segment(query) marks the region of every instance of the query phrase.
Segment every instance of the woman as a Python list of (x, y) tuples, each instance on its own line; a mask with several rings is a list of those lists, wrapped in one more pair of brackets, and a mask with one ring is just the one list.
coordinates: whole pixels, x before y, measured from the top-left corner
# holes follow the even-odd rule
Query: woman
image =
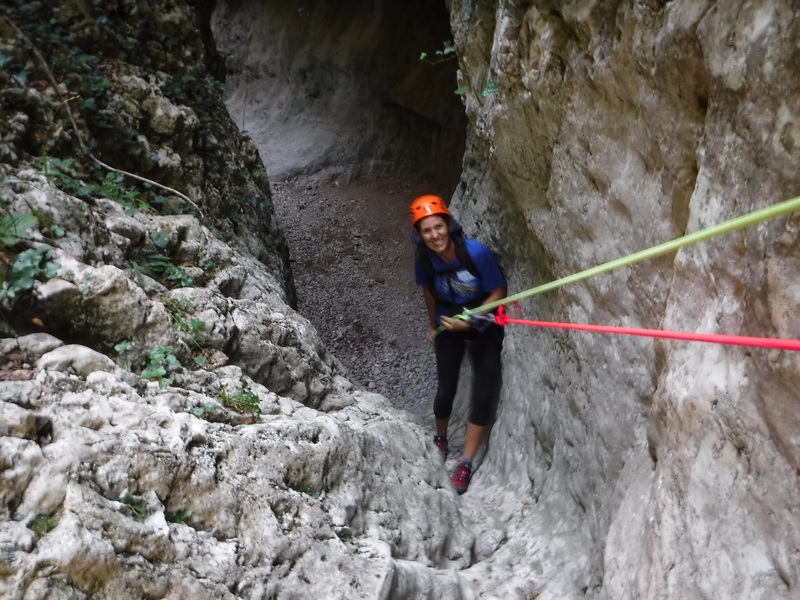
[[(451, 216), (443, 200), (439, 196), (425, 195), (414, 200), (410, 206), (411, 220), (417, 243), (417, 259), (415, 265), (416, 283), (422, 286), (429, 319), (428, 340), (435, 344), (438, 383), (434, 406), (436, 429), (434, 440), (444, 458), (447, 454), (447, 433), (462, 360), (466, 349), (470, 353), (473, 369), (473, 388), (462, 457), (453, 473), (452, 483), (460, 495), (467, 490), (472, 472), (472, 461), (479, 447), (486, 427), (491, 417), (491, 410), (500, 379), (503, 329), (485, 320), (475, 319), (467, 320), (451, 318), (464, 311), (505, 298), (507, 283), (490, 250), (478, 241), (464, 238), (460, 226)], [(445, 331), (434, 334), (441, 325)]]

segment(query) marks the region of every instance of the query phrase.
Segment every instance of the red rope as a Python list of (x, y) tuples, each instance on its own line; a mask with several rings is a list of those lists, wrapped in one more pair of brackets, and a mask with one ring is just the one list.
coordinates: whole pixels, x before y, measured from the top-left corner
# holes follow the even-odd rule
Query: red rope
[(510, 317), (504, 310), (504, 306), (500, 306), (495, 317), (495, 322), (499, 325), (515, 324), (539, 327), (564, 329), (600, 333), (620, 334), (647, 337), (701, 342), (796, 351), (800, 351), (800, 340), (777, 338), (768, 338), (684, 332), (677, 331), (593, 325), (589, 324), (578, 324), (516, 319)]

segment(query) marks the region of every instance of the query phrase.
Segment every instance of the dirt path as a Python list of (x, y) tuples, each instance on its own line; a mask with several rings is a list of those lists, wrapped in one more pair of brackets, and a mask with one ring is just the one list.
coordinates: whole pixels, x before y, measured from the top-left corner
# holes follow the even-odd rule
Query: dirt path
[[(276, 183), (272, 186), (275, 208), (288, 240), (298, 297), (298, 310), (315, 325), (327, 347), (347, 368), (351, 380), (362, 387), (383, 394), (397, 407), (420, 409), (431, 400), (435, 387), (435, 367), (430, 345), (425, 339), (427, 321), (422, 296), (413, 279), (413, 251), (408, 220), (408, 203), (419, 194), (432, 192), (431, 188), (386, 179), (315, 185), (301, 183)], [(406, 397), (407, 390), (421, 376), (419, 382)]]

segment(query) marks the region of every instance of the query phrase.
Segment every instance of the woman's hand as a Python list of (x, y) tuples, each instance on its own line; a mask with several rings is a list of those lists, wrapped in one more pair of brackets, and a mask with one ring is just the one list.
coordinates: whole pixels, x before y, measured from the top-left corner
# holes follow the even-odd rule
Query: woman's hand
[(432, 325), (430, 325), (427, 334), (427, 340), (432, 344), (436, 343), (435, 342), (435, 336), (436, 326)]
[(471, 328), (471, 324), (467, 321), (463, 319), (458, 319), (450, 317), (442, 317), (441, 322), (445, 329), (449, 331), (463, 331), (467, 330)]

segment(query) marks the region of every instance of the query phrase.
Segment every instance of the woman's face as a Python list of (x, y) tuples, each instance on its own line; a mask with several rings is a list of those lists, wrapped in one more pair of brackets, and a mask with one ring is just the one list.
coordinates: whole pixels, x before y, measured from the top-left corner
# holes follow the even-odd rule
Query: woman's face
[(440, 255), (444, 254), (448, 251), (451, 244), (447, 221), (441, 215), (432, 215), (419, 220), (419, 232), (423, 240), (428, 247), (435, 252)]

